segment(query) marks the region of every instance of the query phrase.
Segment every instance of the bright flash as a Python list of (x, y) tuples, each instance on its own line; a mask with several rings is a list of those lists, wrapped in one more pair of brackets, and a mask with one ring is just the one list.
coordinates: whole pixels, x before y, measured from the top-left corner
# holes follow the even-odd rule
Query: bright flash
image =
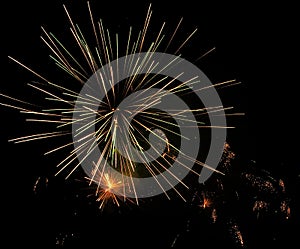
[(121, 181), (117, 181), (113, 176), (112, 174), (106, 173), (101, 177), (101, 175), (98, 180), (88, 178), (90, 181), (97, 184), (97, 189), (96, 194), (97, 198), (96, 201), (101, 203), (100, 204), (99, 208), (103, 210), (104, 206), (110, 202), (112, 202), (119, 207), (120, 206), (118, 198), (120, 198), (118, 193), (120, 193), (123, 187), (123, 185)]

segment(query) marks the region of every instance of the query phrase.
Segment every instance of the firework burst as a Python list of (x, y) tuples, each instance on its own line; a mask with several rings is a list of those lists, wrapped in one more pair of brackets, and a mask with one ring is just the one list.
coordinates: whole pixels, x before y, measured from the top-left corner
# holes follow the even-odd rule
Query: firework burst
[[(210, 129), (214, 139), (214, 130), (227, 130), (226, 122), (220, 122), (207, 124), (200, 119), (206, 116), (220, 118), (225, 116), (225, 111), (231, 111), (232, 107), (225, 108), (220, 104), (216, 105), (212, 104), (201, 106), (200, 102), (192, 107), (184, 103), (188, 100), (195, 102), (195, 93), (211, 91), (216, 87), (221, 87), (238, 84), (234, 79), (214, 84), (202, 85), (199, 77), (191, 77), (183, 70), (171, 76), (167, 73), (182, 63), (181, 50), (195, 34), (197, 29), (189, 33), (164, 66), (161, 62), (161, 57), (156, 58), (157, 54), (161, 55), (167, 51), (182, 24), (182, 17), (169, 38), (164, 33), (166, 23), (163, 23), (156, 34), (151, 34), (152, 42), (146, 42), (152, 14), (151, 4), (148, 9), (143, 27), (136, 35), (133, 27), (129, 28), (125, 44), (120, 44), (121, 39), (118, 34), (112, 34), (104, 25), (102, 20), (96, 21), (93, 15), (91, 6), (87, 1), (87, 7), (95, 39), (95, 47), (88, 44), (83, 31), (73, 20), (67, 8), (63, 6), (70, 24), (70, 32), (80, 52), (80, 56), (73, 54), (57, 36), (42, 27), (42, 40), (51, 52), (50, 56), (57, 66), (78, 82), (71, 86), (64, 83), (54, 83), (16, 59), (9, 56), (11, 60), (33, 73), (40, 80), (27, 85), (33, 89), (44, 95), (47, 102), (46, 108), (39, 108), (30, 103), (2, 94), (1, 105), (16, 109), (29, 117), (25, 121), (45, 124), (53, 126), (52, 130), (11, 139), (10, 142), (20, 143), (38, 140), (67, 137), (72, 137), (72, 141), (65, 142), (45, 152), (45, 156), (60, 151), (69, 151), (57, 165), (57, 174), (67, 171), (67, 178), (82, 166), (90, 183), (97, 185), (96, 192), (101, 209), (109, 199), (119, 206), (119, 201), (132, 197), (138, 204), (138, 199), (163, 193), (169, 198), (168, 190), (172, 189), (185, 201), (184, 197), (177, 189), (176, 184), (189, 188), (182, 179), (190, 172), (207, 177), (213, 172), (225, 174), (216, 169), (217, 163), (223, 152), (223, 147), (220, 148), (214, 162), (215, 166), (197, 159), (199, 144), (199, 129)], [(182, 145), (194, 141), (198, 144), (192, 152), (182, 149)], [(151, 178), (151, 184), (146, 184), (148, 193), (141, 193), (142, 183)], [(192, 165), (199, 165), (206, 173), (194, 170)], [(182, 132), (182, 127), (194, 131), (189, 134)], [(162, 108), (161, 102), (170, 102), (167, 107)], [(180, 168), (179, 173), (173, 170), (175, 164)], [(179, 109), (174, 103), (180, 102)], [(213, 48), (199, 58), (207, 55)], [(123, 51), (119, 47), (126, 47)]]
[[(117, 193), (121, 193), (122, 187), (122, 182), (115, 179), (114, 179), (113, 175), (107, 173), (103, 174), (105, 175), (100, 177), (101, 181), (103, 181), (102, 186), (106, 186), (105, 187), (97, 188), (96, 194), (97, 198), (96, 201), (100, 202), (99, 208), (103, 209), (106, 203), (110, 201), (112, 201), (119, 207), (120, 205), (118, 200), (120, 195), (122, 194), (114, 194)], [(99, 181), (92, 179), (86, 178), (90, 181), (91, 181), (95, 182), (98, 186)]]

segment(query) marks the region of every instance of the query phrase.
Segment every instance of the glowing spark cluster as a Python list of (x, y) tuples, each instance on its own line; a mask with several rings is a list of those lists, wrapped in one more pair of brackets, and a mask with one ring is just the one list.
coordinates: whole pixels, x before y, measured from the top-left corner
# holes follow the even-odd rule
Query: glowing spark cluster
[(238, 225), (233, 219), (230, 219), (228, 222), (229, 228), (229, 232), (232, 237), (235, 241), (236, 245), (241, 246), (239, 247), (244, 247), (244, 240), (242, 234)]
[(253, 211), (257, 213), (257, 218), (259, 218), (260, 212), (265, 211), (263, 212), (268, 212), (269, 207), (270, 205), (269, 203), (265, 201), (259, 200), (260, 201), (255, 201), (254, 205), (253, 206)]
[(269, 193), (275, 193), (276, 191), (276, 189), (270, 180), (262, 178), (262, 177), (254, 175), (254, 174), (249, 173), (245, 173), (244, 178), (245, 176), (245, 178), (253, 188), (255, 188), (260, 191), (265, 191)]
[(280, 204), (280, 210), (284, 215), (285, 213), (285, 218), (288, 219), (291, 217), (291, 210), (290, 205), (288, 200), (282, 200)]
[(208, 197), (206, 193), (203, 191), (202, 194), (202, 204), (198, 205), (203, 208), (203, 209), (211, 207), (212, 203), (212, 199), (211, 201), (210, 197)]
[(268, 222), (271, 216), (271, 226), (273, 227), (276, 222), (280, 223), (291, 218), (291, 212), (290, 199), (286, 192), (285, 182), (281, 179), (277, 179), (270, 174), (270, 172), (256, 168), (253, 164), (246, 165), (240, 164), (236, 165), (236, 156), (227, 142), (224, 146), (224, 150), (221, 162), (218, 168), (227, 174), (224, 176), (217, 174), (213, 177), (205, 184), (196, 187), (190, 201), (190, 217), (186, 219), (185, 229), (176, 235), (171, 245), (172, 248), (181, 248), (182, 242), (187, 240), (193, 231), (195, 224), (199, 226), (198, 222), (210, 228), (216, 228), (217, 231), (221, 226), (228, 237), (233, 248), (247, 248), (249, 244), (247, 240), (247, 232), (240, 223), (240, 218), (243, 219), (244, 212), (254, 218), (252, 222), (259, 221)]
[(103, 208), (103, 205), (109, 200), (113, 200), (114, 203), (118, 206), (119, 206), (119, 203), (117, 197), (112, 191), (112, 190), (116, 191), (120, 188), (122, 183), (120, 181), (118, 182), (114, 182), (114, 180), (107, 174), (105, 174), (103, 179), (101, 179), (105, 182), (103, 184), (107, 187), (102, 189), (101, 189), (96, 193), (98, 196), (97, 201), (101, 202), (100, 207), (101, 208)]

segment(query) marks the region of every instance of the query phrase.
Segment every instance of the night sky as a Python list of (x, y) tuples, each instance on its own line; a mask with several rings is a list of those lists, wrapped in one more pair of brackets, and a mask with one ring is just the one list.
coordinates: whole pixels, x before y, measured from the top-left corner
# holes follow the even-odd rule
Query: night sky
[[(12, 248), (20, 244), (27, 248), (107, 248), (170, 248), (176, 236), (180, 234), (178, 243), (174, 248), (199, 248), (203, 246), (234, 248), (242, 248), (236, 241), (232, 232), (232, 221), (238, 224), (245, 241), (245, 248), (271, 248), (276, 244), (292, 248), (297, 239), (291, 232), (299, 230), (299, 210), (300, 168), (298, 158), (299, 127), (296, 120), (298, 113), (298, 97), (295, 59), (297, 18), (294, 6), (250, 4), (220, 4), (213, 1), (209, 4), (190, 0), (181, 2), (171, 1), (152, 1), (151, 29), (156, 32), (165, 20), (166, 32), (173, 30), (182, 16), (183, 21), (179, 37), (185, 37), (198, 26), (197, 34), (182, 51), (183, 57), (192, 62), (215, 46), (216, 50), (196, 63), (213, 83), (234, 79), (243, 83), (221, 90), (220, 95), (225, 106), (234, 106), (236, 112), (244, 112), (245, 116), (228, 117), (228, 125), (237, 127), (228, 131), (228, 142), (236, 156), (230, 169), (229, 178), (223, 179), (228, 191), (217, 201), (220, 223), (212, 225), (206, 213), (197, 211), (190, 200), (195, 192), (187, 193), (187, 204), (171, 192), (173, 198), (169, 201), (164, 195), (142, 200), (139, 207), (127, 201), (119, 206), (108, 204), (102, 212), (90, 189), (82, 179), (82, 172), (77, 172), (66, 182), (63, 174), (55, 177), (55, 166), (63, 155), (46, 156), (42, 155), (52, 145), (50, 140), (19, 144), (7, 143), (9, 139), (29, 134), (34, 130), (42, 132), (43, 128), (23, 121), (27, 118), (17, 111), (1, 106), (1, 142), (3, 195), (2, 204), (6, 210), (2, 212), (7, 220), (4, 226), (5, 233), (2, 242)], [(3, 72), (5, 76), (0, 88), (0, 93), (38, 104), (43, 99), (25, 85), (38, 78), (6, 57), (12, 56), (46, 77), (58, 81), (68, 80), (67, 76), (58, 70), (48, 56), (50, 52), (40, 38), (42, 26), (61, 37), (66, 37), (66, 45), (75, 46), (69, 31), (69, 23), (63, 9), (64, 3), (82, 30), (91, 30), (86, 1), (12, 1), (2, 8), (9, 14), (4, 21), (6, 28), (5, 40), (8, 44), (1, 48), (7, 68)], [(127, 34), (130, 25), (141, 30), (149, 3), (131, 1), (90, 1), (95, 19), (101, 18), (109, 31)], [(252, 213), (252, 206), (257, 197), (254, 189), (248, 187), (241, 177), (246, 171), (265, 179), (283, 179), (286, 190), (285, 197), (289, 200), (291, 215), (288, 220), (281, 219), (272, 206), (264, 217), (259, 219)], [(272, 203), (281, 200), (279, 196), (261, 194), (261, 198)], [(191, 190), (197, 188), (196, 183), (192, 181)], [(92, 40), (93, 35), (88, 33), (86, 38)], [(241, 195), (237, 198), (234, 194), (235, 190)], [(212, 183), (208, 189), (215, 191)], [(32, 191), (38, 178), (37, 188)]]

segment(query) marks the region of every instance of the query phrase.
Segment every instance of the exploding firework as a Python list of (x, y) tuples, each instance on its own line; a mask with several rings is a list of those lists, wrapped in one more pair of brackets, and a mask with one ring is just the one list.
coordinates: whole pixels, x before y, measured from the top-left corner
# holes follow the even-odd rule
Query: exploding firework
[[(54, 125), (53, 129), (45, 132), (23, 136), (8, 141), (18, 143), (40, 140), (73, 136), (73, 140), (46, 151), (45, 156), (60, 151), (70, 151), (57, 165), (57, 174), (68, 172), (66, 178), (82, 166), (91, 183), (98, 185), (97, 192), (102, 207), (106, 199), (111, 198), (119, 205), (116, 196), (135, 199), (137, 204), (139, 197), (151, 196), (163, 193), (169, 198), (167, 191), (172, 189), (183, 199), (182, 195), (174, 186), (179, 184), (187, 188), (189, 187), (181, 180), (190, 172), (201, 175), (192, 168), (194, 164), (199, 165), (204, 169), (202, 173), (207, 179), (212, 172), (224, 174), (216, 169), (218, 158), (222, 155), (222, 151), (218, 146), (213, 165), (197, 160), (199, 145), (199, 128), (221, 130), (228, 128), (224, 120), (225, 110), (231, 110), (232, 107), (224, 108), (220, 102), (201, 105), (196, 93), (214, 91), (214, 87), (238, 84), (234, 79), (213, 85), (207, 84), (203, 86), (201, 77), (190, 77), (184, 70), (171, 72), (174, 68), (183, 67), (180, 51), (196, 32), (197, 28), (189, 34), (178, 47), (173, 54), (178, 56), (168, 57), (166, 62), (162, 57), (172, 42), (182, 23), (182, 17), (170, 37), (166, 38), (164, 34), (166, 23), (163, 24), (148, 46), (146, 38), (152, 15), (151, 5), (149, 6), (143, 28), (136, 37), (133, 26), (129, 28), (124, 51), (120, 51), (120, 39), (118, 34), (112, 34), (105, 28), (102, 20), (95, 21), (90, 4), (87, 1), (88, 10), (96, 44), (94, 48), (85, 39), (84, 32), (73, 20), (67, 8), (63, 6), (70, 24), (70, 31), (77, 47), (81, 52), (80, 57), (73, 54), (58, 37), (42, 28), (42, 40), (52, 53), (50, 56), (57, 66), (78, 82), (71, 86), (61, 83), (54, 83), (44, 77), (39, 73), (13, 58), (9, 58), (34, 74), (40, 79), (27, 85), (45, 96), (46, 108), (39, 109), (27, 102), (2, 94), (1, 95), (5, 100), (0, 104), (16, 109), (29, 116), (26, 121)], [(112, 184), (109, 171), (113, 168), (117, 184)], [(203, 116), (209, 116), (211, 124), (205, 124)], [(188, 142), (195, 146), (189, 146), (190, 151), (182, 149)], [(186, 104), (188, 100), (197, 104), (191, 107)], [(216, 116), (220, 117), (221, 122), (214, 122)], [(151, 183), (145, 183), (145, 179), (152, 179)], [(152, 189), (144, 191), (142, 185)], [(202, 57), (214, 50), (210, 49)], [(172, 170), (177, 163), (177, 171)], [(184, 133), (182, 127), (190, 132)], [(100, 187), (104, 192), (99, 191)]]
[[(119, 203), (118, 198), (120, 194), (113, 194), (116, 192), (121, 189), (122, 189), (122, 183), (121, 181), (117, 181), (110, 175), (106, 173), (102, 178), (103, 184), (106, 187), (103, 187), (96, 192), (97, 199), (96, 200), (100, 202), (100, 208), (103, 208), (106, 203), (107, 202), (111, 200), (118, 206), (119, 206)], [(98, 183), (96, 180), (96, 184)], [(114, 190), (114, 192), (111, 191)]]

